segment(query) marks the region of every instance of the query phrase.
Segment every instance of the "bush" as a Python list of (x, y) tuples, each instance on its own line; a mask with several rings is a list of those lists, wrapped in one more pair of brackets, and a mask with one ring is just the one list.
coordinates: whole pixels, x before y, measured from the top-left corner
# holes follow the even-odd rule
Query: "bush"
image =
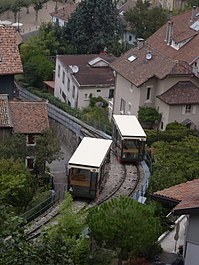
[(139, 106), (138, 115), (138, 120), (141, 122), (151, 122), (155, 123), (156, 122), (160, 122), (162, 116), (155, 108), (144, 106), (140, 107)]

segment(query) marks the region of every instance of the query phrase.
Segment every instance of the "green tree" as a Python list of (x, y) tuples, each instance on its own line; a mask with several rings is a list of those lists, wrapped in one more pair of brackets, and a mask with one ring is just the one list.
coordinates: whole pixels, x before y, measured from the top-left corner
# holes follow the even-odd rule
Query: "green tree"
[(133, 33), (135, 33), (136, 37), (146, 39), (156, 31), (163, 25), (165, 24), (168, 18), (168, 12), (159, 7), (151, 8), (150, 9), (150, 4), (148, 0), (143, 2), (142, 0), (138, 0), (136, 4), (135, 8), (129, 10), (125, 15), (126, 21), (129, 22), (134, 30)]
[(149, 193), (153, 193), (155, 191), (170, 187), (177, 184), (187, 181), (192, 180), (199, 177), (199, 166), (198, 168), (199, 160), (199, 137), (192, 136), (188, 136), (178, 142), (176, 141), (170, 143), (161, 141), (157, 142), (152, 145), (155, 159), (155, 163), (153, 166), (153, 171), (149, 186)]
[(33, 180), (30, 174), (30, 173), (23, 163), (19, 160), (14, 161), (13, 159), (1, 159), (0, 162), (0, 201), (3, 205), (3, 203), (10, 205), (15, 208), (17, 212), (20, 212), (25, 209), (32, 198), (34, 193), (34, 189)]
[(62, 159), (62, 154), (60, 150), (61, 150), (60, 142), (58, 138), (56, 137), (55, 133), (52, 129), (48, 129), (41, 133), (43, 134), (36, 137), (36, 148), (35, 152), (36, 162), (36, 167), (38, 168), (39, 172), (42, 176), (46, 176), (45, 175), (46, 162), (51, 163), (52, 163), (53, 160), (58, 159)]
[(89, 227), (91, 230), (91, 236), (100, 244), (105, 244), (105, 247), (116, 250), (118, 253), (118, 264), (122, 264), (122, 259), (126, 258), (130, 255), (138, 256), (141, 255), (145, 255), (148, 250), (154, 245), (159, 235), (160, 231), (160, 225), (158, 217), (154, 217), (154, 212), (152, 207), (145, 205), (143, 205), (132, 199), (128, 197), (121, 197), (119, 198), (115, 198), (99, 206), (91, 208), (88, 215), (87, 220)]
[(120, 39), (122, 30), (120, 21), (118, 19), (118, 15), (117, 10), (112, 0), (86, 0), (80, 2), (74, 13), (72, 14), (70, 19), (66, 26), (66, 33), (69, 37), (70, 42), (77, 48), (78, 53), (98, 53), (103, 51), (106, 46), (108, 50)]

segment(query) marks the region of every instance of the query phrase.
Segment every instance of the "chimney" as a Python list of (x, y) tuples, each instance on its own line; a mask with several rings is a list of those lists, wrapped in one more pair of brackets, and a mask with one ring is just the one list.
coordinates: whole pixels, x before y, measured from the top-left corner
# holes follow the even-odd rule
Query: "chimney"
[(196, 16), (196, 6), (193, 6), (192, 9), (192, 13), (191, 17), (190, 22), (194, 21), (194, 20)]
[(167, 45), (171, 45), (173, 34), (173, 21), (170, 21), (170, 23), (168, 23), (168, 32), (167, 41)]
[(137, 38), (137, 48), (139, 49), (143, 47), (144, 45), (144, 39), (142, 38)]

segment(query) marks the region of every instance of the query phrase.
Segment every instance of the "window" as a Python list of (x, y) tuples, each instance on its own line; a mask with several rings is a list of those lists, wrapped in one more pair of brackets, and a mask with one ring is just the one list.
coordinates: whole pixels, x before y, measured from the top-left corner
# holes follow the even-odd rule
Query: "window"
[(164, 127), (164, 123), (162, 122), (161, 122), (161, 129), (162, 131)]
[(101, 92), (101, 90), (97, 90), (97, 92)]
[(60, 65), (58, 65), (58, 77), (60, 77)]
[(186, 104), (185, 107), (185, 113), (191, 113), (191, 104)]
[(67, 90), (70, 91), (70, 79), (68, 77)]
[(88, 98), (88, 94), (85, 94), (84, 97), (86, 100)]
[(124, 99), (122, 98), (121, 97), (120, 108), (120, 112), (121, 114), (125, 114), (125, 109), (126, 103)]
[(26, 162), (25, 163), (27, 168), (31, 170), (31, 172), (34, 168), (35, 164), (35, 158), (33, 157), (26, 157)]
[(133, 41), (132, 40), (132, 35), (129, 35), (129, 42)]
[(75, 96), (75, 86), (73, 85), (72, 97), (74, 98)]
[(65, 84), (65, 72), (63, 70), (62, 77), (62, 83)]
[(109, 98), (113, 98), (114, 96), (114, 89), (110, 89), (109, 92)]
[(149, 100), (150, 98), (151, 91), (151, 87), (147, 87), (147, 91), (146, 100)]
[(28, 146), (32, 146), (36, 145), (35, 138), (35, 136), (31, 134), (29, 134), (28, 136), (27, 134), (26, 141), (26, 145)]
[(66, 96), (64, 92), (62, 90), (62, 96), (65, 101), (66, 101)]
[(56, 18), (56, 22), (54, 23), (59, 24), (59, 20), (60, 19)]
[(132, 105), (129, 101), (128, 106), (128, 113), (130, 116), (131, 112), (131, 109)]

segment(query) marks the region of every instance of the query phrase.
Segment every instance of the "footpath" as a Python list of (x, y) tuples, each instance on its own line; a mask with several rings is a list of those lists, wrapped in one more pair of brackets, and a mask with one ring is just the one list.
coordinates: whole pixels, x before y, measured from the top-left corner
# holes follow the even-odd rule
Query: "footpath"
[[(49, 1), (49, 2), (45, 4), (43, 8), (40, 10), (39, 11), (38, 15), (38, 19), (39, 20), (35, 21), (35, 11), (32, 5), (31, 7), (30, 5), (29, 12), (28, 14), (26, 8), (22, 8), (20, 11), (19, 16), (19, 19), (17, 15), (17, 22), (24, 24), (20, 27), (20, 33), (22, 34), (38, 30), (39, 26), (44, 22), (48, 22), (52, 21), (52, 16), (51, 18), (50, 13), (54, 12), (56, 3), (52, 1)], [(13, 13), (9, 11), (8, 11), (0, 15), (0, 20), (5, 21), (9, 21), (13, 23), (15, 22)], [(59, 10), (61, 8), (65, 5), (61, 3), (57, 3), (58, 7)]]

